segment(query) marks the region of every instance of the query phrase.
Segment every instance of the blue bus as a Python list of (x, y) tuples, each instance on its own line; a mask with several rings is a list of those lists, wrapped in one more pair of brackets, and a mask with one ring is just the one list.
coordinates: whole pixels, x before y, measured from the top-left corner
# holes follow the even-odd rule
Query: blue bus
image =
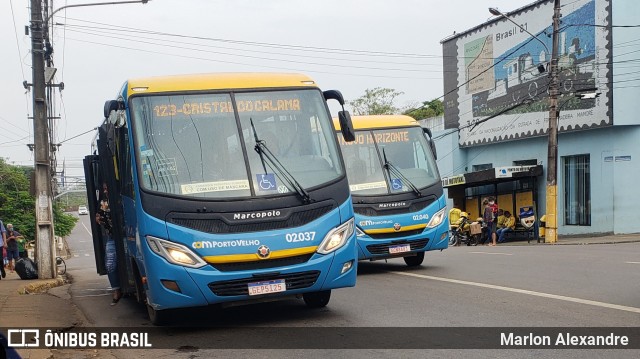
[[(332, 90), (322, 92), (311, 78), (296, 74), (206, 74), (133, 79), (126, 81), (115, 99), (107, 101), (104, 108), (105, 120), (98, 129), (91, 154), (84, 159), (90, 214), (94, 219), (103, 183), (107, 185), (122, 289), (147, 306), (149, 316), (154, 325), (170, 322), (172, 309), (220, 304), (231, 305), (302, 296), (308, 307), (324, 307), (329, 301), (332, 289), (354, 286), (356, 282), (357, 258), (353, 209), (345, 170), (326, 100), (336, 99), (344, 108), (338, 113), (345, 128), (344, 137), (353, 139), (353, 128), (340, 91)], [(98, 225), (92, 220), (92, 227), (97, 273), (105, 274), (105, 240)]]
[[(379, 116), (352, 116), (352, 123), (355, 133), (355, 141), (347, 142), (339, 132), (338, 137), (345, 162), (354, 205), (359, 260), (377, 260), (402, 257), (408, 266), (419, 266), (423, 263), (425, 251), (448, 249), (448, 228), (446, 202), (436, 162), (436, 153), (430, 130), (424, 129), (413, 118), (402, 115), (383, 115)], [(334, 118), (334, 125), (337, 130), (341, 129), (340, 122)]]

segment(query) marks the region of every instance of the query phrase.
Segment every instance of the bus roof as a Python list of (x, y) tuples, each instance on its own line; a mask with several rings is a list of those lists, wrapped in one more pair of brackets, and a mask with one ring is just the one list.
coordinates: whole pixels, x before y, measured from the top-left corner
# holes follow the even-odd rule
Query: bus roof
[[(382, 128), (407, 127), (420, 127), (419, 123), (411, 117), (404, 115), (367, 115), (363, 116), (352, 116), (353, 126), (355, 130)], [(333, 118), (334, 128), (339, 131), (340, 127), (338, 118)]]
[(128, 80), (127, 89), (127, 97), (133, 94), (169, 92), (178, 91), (193, 91), (235, 89), (264, 88), (291, 87), (317, 87), (314, 80), (305, 75), (288, 73), (212, 73), (208, 74), (196, 74), (141, 78), (132, 79)]

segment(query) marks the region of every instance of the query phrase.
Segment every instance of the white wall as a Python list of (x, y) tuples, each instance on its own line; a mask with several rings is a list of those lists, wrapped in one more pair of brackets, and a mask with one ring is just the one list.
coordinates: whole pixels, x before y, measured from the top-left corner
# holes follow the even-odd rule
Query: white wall
[[(637, 205), (640, 201), (640, 158), (640, 126), (614, 126), (609, 128), (575, 132), (559, 135), (558, 142), (558, 235), (567, 235), (610, 233), (633, 233), (640, 232), (640, 222), (637, 218)], [(474, 164), (492, 163), (494, 167), (509, 166), (516, 160), (536, 159), (543, 165), (544, 173), (538, 179), (538, 211), (540, 216), (545, 213), (546, 199), (547, 137), (542, 137), (460, 149), (454, 149), (457, 134), (437, 142), (439, 154), (439, 167), (442, 177), (463, 173), (466, 166), (470, 173)], [(590, 154), (591, 190), (591, 226), (564, 226), (564, 191), (563, 156), (581, 155)], [(615, 161), (616, 156), (631, 156), (631, 161)], [(612, 162), (604, 162), (607, 156), (613, 156)], [(442, 152), (451, 153), (448, 157), (440, 156)]]
[[(632, 67), (628, 64), (623, 63), (617, 66), (614, 61), (613, 78), (613, 84), (614, 102), (613, 100), (614, 125), (619, 125), (640, 124), (640, 117), (637, 110), (637, 99), (640, 98), (640, 88), (636, 79), (640, 78), (637, 73), (628, 74), (637, 71), (637, 68)], [(640, 36), (640, 28), (613, 28), (613, 55), (615, 61), (634, 60), (638, 59), (637, 45), (633, 46), (628, 46), (635, 44), (629, 41), (636, 41)], [(637, 0), (612, 0), (612, 23), (618, 25), (634, 25), (638, 24), (638, 16), (639, 4)]]

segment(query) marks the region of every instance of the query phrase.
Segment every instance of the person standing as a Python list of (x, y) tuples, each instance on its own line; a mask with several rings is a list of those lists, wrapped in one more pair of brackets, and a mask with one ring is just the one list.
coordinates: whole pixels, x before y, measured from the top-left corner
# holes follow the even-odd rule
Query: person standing
[(496, 224), (497, 206), (493, 197), (489, 197), (482, 203), (485, 204), (483, 215), (483, 220), (486, 225), (488, 234), (487, 234), (491, 239), (490, 246), (495, 246), (497, 238), (496, 237)]
[(102, 237), (106, 240), (105, 249), (105, 265), (111, 288), (113, 291), (111, 305), (116, 305), (122, 296), (117, 268), (117, 259), (115, 242), (113, 238), (113, 226), (108, 197), (108, 188), (106, 183), (103, 183), (103, 189), (101, 199), (97, 210), (95, 219), (102, 229)]
[(19, 257), (19, 250), (18, 239), (24, 237), (20, 233), (14, 230), (13, 225), (9, 223), (6, 227), (6, 237), (7, 255), (9, 271), (13, 273), (14, 269), (14, 259), (16, 262)]
[(0, 271), (0, 279), (5, 278), (6, 274), (4, 266), (4, 246), (6, 242), (6, 230), (2, 222), (2, 220), (0, 220)]

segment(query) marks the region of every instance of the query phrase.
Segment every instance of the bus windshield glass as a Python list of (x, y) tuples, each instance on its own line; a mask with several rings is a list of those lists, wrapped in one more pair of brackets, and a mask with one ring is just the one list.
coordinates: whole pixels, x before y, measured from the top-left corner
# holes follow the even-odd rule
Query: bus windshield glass
[[(133, 97), (131, 101), (131, 110), (142, 186), (146, 189), (174, 195), (210, 198), (264, 196), (296, 192), (295, 183), (307, 189), (332, 181), (343, 175), (338, 150), (330, 137), (334, 133), (322, 95), (317, 89), (227, 93), (154, 95)], [(255, 150), (256, 138), (263, 143), (285, 170), (278, 169)], [(293, 177), (295, 181), (287, 180), (287, 176)]]
[[(439, 181), (439, 174), (428, 143), (420, 127), (405, 127), (374, 130), (364, 130), (356, 131), (355, 142), (345, 142), (339, 133), (338, 138), (341, 145), (351, 192), (355, 195), (383, 195), (393, 193), (399, 193), (412, 191), (412, 185), (419, 189), (432, 185)], [(384, 167), (386, 162), (399, 171), (402, 176), (395, 174), (393, 170), (388, 170)]]

